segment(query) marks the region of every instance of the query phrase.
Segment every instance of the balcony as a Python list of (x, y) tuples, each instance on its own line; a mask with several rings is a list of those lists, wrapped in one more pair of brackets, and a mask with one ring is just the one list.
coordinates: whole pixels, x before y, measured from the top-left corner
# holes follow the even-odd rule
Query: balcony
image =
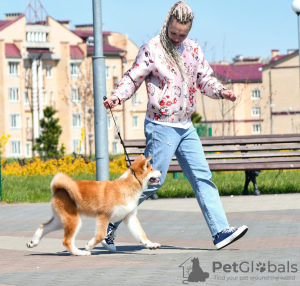
[(51, 47), (50, 43), (48, 42), (47, 41), (47, 35), (48, 35), (50, 31), (50, 27), (49, 26), (39, 25), (26, 25), (26, 41), (24, 45), (25, 48), (46, 48), (50, 49)]

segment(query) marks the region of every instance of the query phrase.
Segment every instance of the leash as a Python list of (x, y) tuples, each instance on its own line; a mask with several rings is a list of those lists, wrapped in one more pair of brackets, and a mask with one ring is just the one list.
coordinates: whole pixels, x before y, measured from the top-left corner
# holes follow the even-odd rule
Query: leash
[[(120, 134), (120, 132), (117, 126), (115, 119), (113, 115), (112, 110), (109, 104), (109, 108), (114, 122), (117, 132), (118, 135), (120, 139), (120, 141), (122, 145), (126, 156), (130, 166), (131, 166), (131, 160), (130, 162), (129, 157), (125, 147), (124, 143)], [(103, 98), (104, 102), (107, 98), (105, 95)], [(131, 168), (131, 167), (129, 168), (133, 171)]]

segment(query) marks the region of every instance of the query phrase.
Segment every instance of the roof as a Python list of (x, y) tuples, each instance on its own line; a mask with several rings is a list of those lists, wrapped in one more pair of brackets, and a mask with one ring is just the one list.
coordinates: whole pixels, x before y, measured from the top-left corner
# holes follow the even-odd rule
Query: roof
[(281, 64), (286, 61), (291, 59), (291, 58), (295, 57), (299, 55), (299, 50), (295, 50), (294, 52), (289, 53), (285, 55), (278, 55), (272, 58), (269, 63), (268, 63), (262, 66), (263, 70), (265, 70), (269, 68), (273, 68), (280, 64)]
[(261, 68), (263, 65), (262, 63), (259, 63), (255, 64), (245, 64), (231, 65), (211, 64), (211, 66), (214, 71), (216, 75), (224, 81), (233, 83), (250, 82), (261, 82), (262, 80), (262, 73)]
[(11, 43), (6, 43), (5, 46), (5, 56), (11, 58), (21, 58), (21, 54), (20, 51), (16, 45), (12, 43), (10, 44)]
[(288, 55), (278, 55), (274, 57), (270, 60), (270, 63), (272, 63), (279, 60), (280, 59), (285, 57)]
[[(86, 40), (88, 37), (93, 36), (94, 36), (94, 34), (93, 30), (70, 30), (78, 36), (82, 38), (84, 40)], [(104, 36), (109, 36), (111, 33), (107, 31), (104, 31), (102, 32)]]
[(70, 48), (70, 56), (71, 58), (75, 58), (79, 59), (80, 58), (84, 58), (84, 52), (77, 46), (71, 45)]
[[(105, 42), (103, 44), (103, 52), (106, 53), (115, 53), (119, 54), (120, 53), (125, 52), (125, 51), (114, 46), (112, 46), (109, 44)], [(94, 46), (87, 46), (87, 50), (89, 53), (93, 53), (94, 51)]]
[(10, 21), (8, 20), (0, 20), (0, 31), (4, 29), (10, 25), (14, 23), (25, 16), (23, 13), (22, 15), (21, 15), (15, 19)]

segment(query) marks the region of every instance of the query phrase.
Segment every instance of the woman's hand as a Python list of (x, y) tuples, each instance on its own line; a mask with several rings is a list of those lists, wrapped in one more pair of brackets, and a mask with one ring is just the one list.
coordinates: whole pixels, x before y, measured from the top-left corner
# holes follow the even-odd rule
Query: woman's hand
[(237, 99), (237, 98), (233, 91), (231, 90), (222, 90), (220, 94), (221, 94), (222, 97), (233, 102)]
[(115, 107), (119, 104), (119, 98), (117, 96), (113, 95), (109, 97), (103, 102), (103, 103), (106, 109), (112, 108), (111, 109)]

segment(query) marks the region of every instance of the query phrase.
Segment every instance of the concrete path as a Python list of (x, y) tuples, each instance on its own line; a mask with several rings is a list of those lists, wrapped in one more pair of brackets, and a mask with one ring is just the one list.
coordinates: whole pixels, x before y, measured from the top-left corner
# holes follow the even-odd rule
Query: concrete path
[[(0, 204), (0, 285), (81, 285), (180, 285), (185, 284), (200, 285), (300, 285), (300, 194), (287, 194), (277, 195), (227, 197), (221, 198), (231, 226), (247, 225), (249, 230), (245, 237), (224, 249), (217, 251), (214, 246), (207, 226), (197, 204), (196, 199), (170, 199), (148, 200), (139, 207), (139, 218), (148, 237), (153, 241), (162, 244), (162, 248), (154, 251), (146, 249), (135, 241), (123, 224), (119, 227), (116, 240), (118, 253), (110, 253), (98, 245), (89, 257), (78, 257), (70, 255), (62, 244), (62, 231), (50, 233), (42, 240), (39, 246), (29, 250), (26, 245), (39, 225), (49, 219), (51, 214), (50, 204)], [(80, 248), (84, 248), (87, 242), (94, 235), (95, 220), (91, 218), (84, 218), (82, 228), (76, 239), (76, 245)]]

